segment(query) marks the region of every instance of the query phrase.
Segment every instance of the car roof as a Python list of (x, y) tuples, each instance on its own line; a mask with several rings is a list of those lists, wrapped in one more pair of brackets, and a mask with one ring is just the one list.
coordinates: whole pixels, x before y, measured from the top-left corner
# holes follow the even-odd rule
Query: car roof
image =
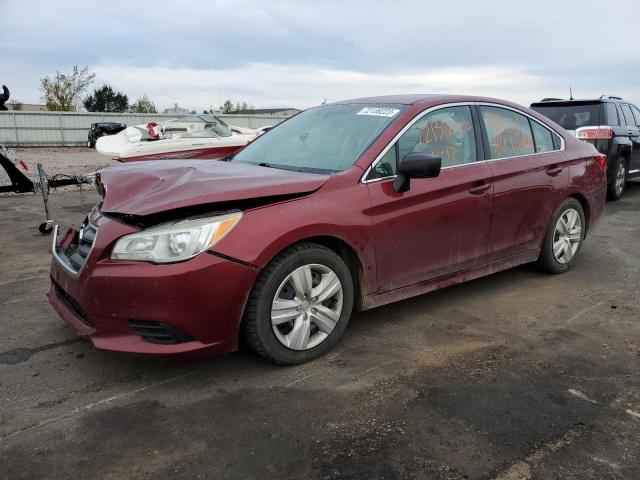
[(434, 104), (464, 102), (479, 102), (496, 103), (523, 108), (511, 102), (500, 99), (484, 97), (464, 95), (442, 94), (406, 94), (402, 95), (394, 95), (365, 97), (329, 103), (332, 105), (361, 104), (399, 104), (403, 105)]
[(622, 98), (615, 96), (603, 95), (598, 98), (586, 99), (570, 99), (548, 98), (543, 99), (537, 102), (532, 103), (531, 105), (539, 106), (544, 105), (556, 105), (560, 104), (565, 105), (576, 104), (578, 105), (588, 103), (629, 103)]

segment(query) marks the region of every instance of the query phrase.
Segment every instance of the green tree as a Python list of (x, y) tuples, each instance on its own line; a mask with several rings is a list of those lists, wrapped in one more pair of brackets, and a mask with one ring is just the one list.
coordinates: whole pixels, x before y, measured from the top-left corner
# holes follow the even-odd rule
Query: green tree
[(93, 93), (85, 98), (83, 102), (85, 108), (90, 112), (125, 112), (128, 108), (128, 99), (127, 95), (120, 92), (115, 92), (110, 85), (104, 85), (99, 89), (94, 89)]
[(157, 113), (156, 107), (153, 102), (149, 99), (147, 95), (145, 94), (130, 106), (130, 112), (137, 113)]
[(23, 110), (23, 103), (18, 101), (12, 100), (10, 101), (9, 101), (7, 105), (8, 105), (10, 110), (19, 111)]
[(232, 113), (234, 108), (232, 103), (231, 100), (226, 100), (222, 106), (221, 107), (221, 112), (225, 114)]
[(41, 86), (42, 98), (45, 103), (48, 110), (55, 111), (70, 111), (79, 99), (81, 95), (94, 80), (96, 74), (89, 72), (88, 66), (80, 68), (76, 64), (70, 74), (65, 74), (58, 71), (52, 79), (48, 76), (41, 78)]

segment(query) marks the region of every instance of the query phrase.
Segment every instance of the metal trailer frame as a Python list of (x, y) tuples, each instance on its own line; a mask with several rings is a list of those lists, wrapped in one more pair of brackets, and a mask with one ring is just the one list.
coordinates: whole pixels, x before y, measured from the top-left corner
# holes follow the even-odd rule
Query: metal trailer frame
[(50, 189), (60, 187), (74, 185), (90, 184), (94, 181), (95, 173), (81, 176), (59, 175), (48, 177), (41, 163), (37, 164), (38, 172), (38, 181), (33, 181), (22, 171), (18, 167), (20, 164), (26, 171), (26, 165), (16, 159), (15, 152), (0, 146), (0, 165), (7, 173), (11, 183), (7, 185), (0, 185), (0, 193), (42, 193), (45, 216), (45, 221), (38, 226), (39, 232), (44, 235), (50, 234), (53, 229), (53, 220), (50, 212), (48, 199)]

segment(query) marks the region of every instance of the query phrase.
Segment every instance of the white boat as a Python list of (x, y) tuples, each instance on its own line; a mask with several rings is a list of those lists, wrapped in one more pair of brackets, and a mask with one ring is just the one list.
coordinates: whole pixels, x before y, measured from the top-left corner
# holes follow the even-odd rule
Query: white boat
[(185, 159), (189, 158), (214, 159), (230, 155), (263, 133), (265, 129), (253, 129), (230, 126), (213, 115), (194, 115), (157, 124), (153, 123), (128, 127), (118, 134), (99, 138), (96, 143), (96, 150), (100, 153), (122, 162), (161, 159)]

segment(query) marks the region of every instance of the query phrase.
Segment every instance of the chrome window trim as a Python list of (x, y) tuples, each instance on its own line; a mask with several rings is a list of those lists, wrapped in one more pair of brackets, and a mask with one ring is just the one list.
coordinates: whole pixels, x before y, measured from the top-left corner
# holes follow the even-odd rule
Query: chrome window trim
[[(505, 105), (488, 102), (456, 102), (444, 104), (434, 106), (417, 114), (386, 146), (365, 171), (360, 180), (362, 184), (372, 183), (396, 178), (397, 175), (390, 176), (372, 179), (367, 179), (367, 177), (380, 160), (405, 132), (424, 116), (430, 113), (444, 108), (462, 106), (486, 106), (506, 109), (525, 116), (548, 130), (560, 138), (560, 149), (543, 152), (536, 152), (529, 154), (491, 159), (479, 160), (469, 163), (442, 167), (443, 170), (473, 165), (482, 161), (487, 162), (506, 160), (528, 156), (540, 155), (564, 151), (566, 147), (565, 138), (551, 127), (543, 123), (531, 115), (521, 110)], [(483, 119), (479, 118), (480, 122)]]

